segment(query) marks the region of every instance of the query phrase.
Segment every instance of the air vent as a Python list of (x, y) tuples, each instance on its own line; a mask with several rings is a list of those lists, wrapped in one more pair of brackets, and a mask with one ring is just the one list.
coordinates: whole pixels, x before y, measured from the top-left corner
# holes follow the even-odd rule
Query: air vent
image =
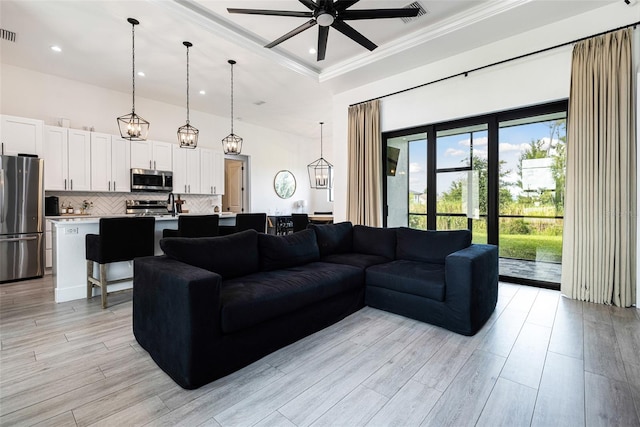
[(16, 37), (16, 33), (8, 30), (2, 29), (0, 27), (0, 39), (6, 40), (11, 42), (15, 42)]
[(427, 10), (418, 2), (417, 1), (405, 6), (405, 8), (409, 8), (418, 9), (419, 11), (417, 16), (413, 17), (405, 18), (401, 18), (404, 23), (406, 24), (412, 22), (422, 16), (427, 14)]

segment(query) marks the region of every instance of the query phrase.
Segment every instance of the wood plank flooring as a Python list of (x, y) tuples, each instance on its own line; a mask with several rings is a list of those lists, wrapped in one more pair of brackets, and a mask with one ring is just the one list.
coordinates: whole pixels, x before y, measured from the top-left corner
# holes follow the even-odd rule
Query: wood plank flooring
[(231, 375), (194, 391), (182, 390), (157, 367), (132, 336), (130, 291), (109, 296), (109, 309), (101, 310), (99, 298), (55, 304), (51, 275), (41, 279), (0, 285), (0, 425), (87, 426), (165, 425), (206, 426), (618, 426), (640, 426), (640, 312), (634, 308), (626, 309), (578, 302), (561, 297), (558, 292), (500, 283), (498, 308), (485, 327), (473, 338), (368, 307), (328, 328), (276, 352)]

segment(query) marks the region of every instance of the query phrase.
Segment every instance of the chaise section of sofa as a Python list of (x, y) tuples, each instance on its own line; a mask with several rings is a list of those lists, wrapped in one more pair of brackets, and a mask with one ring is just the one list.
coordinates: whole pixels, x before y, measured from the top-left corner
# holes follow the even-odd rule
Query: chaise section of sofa
[(482, 327), (493, 311), (497, 302), (498, 266), (497, 247), (489, 245), (471, 245), (471, 233), (467, 230), (443, 231), (424, 231), (405, 228), (397, 228), (396, 260), (371, 267), (366, 270), (366, 305), (389, 311), (439, 326), (464, 335), (473, 335)]

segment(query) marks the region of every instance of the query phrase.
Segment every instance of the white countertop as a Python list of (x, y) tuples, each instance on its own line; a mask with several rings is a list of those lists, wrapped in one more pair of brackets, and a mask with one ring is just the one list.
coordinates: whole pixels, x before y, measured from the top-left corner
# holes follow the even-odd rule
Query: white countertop
[[(129, 215), (124, 214), (122, 215), (105, 215), (101, 216), (95, 215), (75, 215), (53, 216), (47, 216), (45, 219), (57, 224), (72, 223), (79, 223), (79, 222), (88, 224), (93, 223), (98, 223), (101, 218), (129, 217)], [(201, 215), (196, 213), (185, 213), (172, 216), (170, 214), (164, 215), (152, 215), (157, 221), (162, 221), (177, 220), (179, 215)], [(233, 218), (237, 215), (234, 213), (217, 213), (222, 218)]]

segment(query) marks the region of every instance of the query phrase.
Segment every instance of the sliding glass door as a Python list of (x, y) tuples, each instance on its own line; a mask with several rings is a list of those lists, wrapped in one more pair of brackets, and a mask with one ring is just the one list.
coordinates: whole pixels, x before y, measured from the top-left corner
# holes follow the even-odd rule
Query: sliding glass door
[(385, 225), (389, 227), (406, 226), (413, 228), (439, 230), (468, 229), (472, 231), (473, 242), (499, 245), (501, 279), (556, 288), (559, 284), (562, 256), (562, 233), (564, 194), (566, 127), (566, 101), (550, 104), (388, 133), (383, 134), (386, 178), (384, 182), (385, 210)]

